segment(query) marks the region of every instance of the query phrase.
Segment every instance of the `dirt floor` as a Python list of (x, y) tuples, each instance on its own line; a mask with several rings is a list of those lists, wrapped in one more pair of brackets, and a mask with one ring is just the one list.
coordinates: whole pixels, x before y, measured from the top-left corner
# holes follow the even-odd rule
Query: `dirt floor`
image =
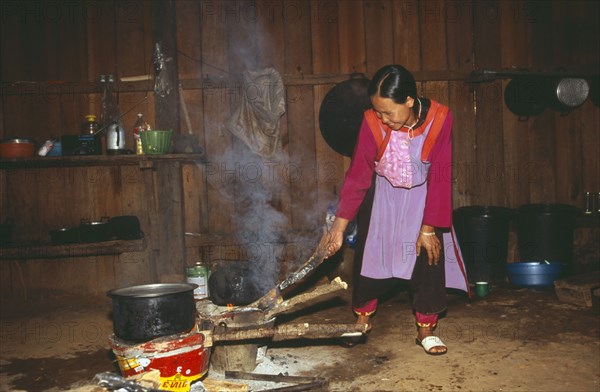
[[(407, 293), (401, 290), (384, 301), (374, 319), (374, 327), (365, 343), (348, 348), (336, 340), (318, 341), (286, 341), (275, 344), (265, 341), (255, 373), (283, 374), (326, 378), (328, 391), (600, 391), (600, 314), (595, 308), (583, 308), (559, 302), (553, 289), (518, 289), (505, 285), (495, 285), (487, 298), (475, 298), (471, 303), (463, 296), (449, 295), (449, 311), (437, 330), (438, 334), (449, 346), (449, 354), (442, 356), (427, 356), (415, 342), (415, 330)], [(83, 298), (60, 297), (42, 301), (1, 302), (0, 345), (0, 391), (60, 391), (91, 386), (94, 375), (107, 371), (118, 373), (107, 338), (112, 333), (111, 302), (105, 297)], [(348, 302), (349, 292), (345, 292), (339, 298), (308, 309), (300, 313), (279, 318), (277, 322), (354, 322)], [(264, 383), (249, 386), (253, 391), (264, 391), (274, 387)], [(211, 369), (207, 376), (219, 378), (224, 376)]]

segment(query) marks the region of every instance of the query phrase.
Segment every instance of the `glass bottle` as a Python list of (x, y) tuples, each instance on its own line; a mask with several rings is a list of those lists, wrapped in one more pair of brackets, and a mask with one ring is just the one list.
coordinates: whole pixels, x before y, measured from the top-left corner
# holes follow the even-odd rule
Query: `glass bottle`
[(584, 196), (584, 214), (588, 215), (593, 213), (593, 203), (590, 192), (586, 192)]
[(143, 114), (139, 112), (133, 128), (133, 138), (135, 149), (136, 155), (144, 155), (143, 151), (142, 146), (140, 135), (144, 130), (145, 132)]

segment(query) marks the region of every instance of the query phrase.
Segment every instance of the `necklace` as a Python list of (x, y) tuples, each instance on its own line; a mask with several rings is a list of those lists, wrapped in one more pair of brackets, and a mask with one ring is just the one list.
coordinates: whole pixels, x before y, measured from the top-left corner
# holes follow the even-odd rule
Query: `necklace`
[(422, 106), (421, 102), (419, 98), (417, 98), (417, 101), (419, 105), (419, 109), (416, 120), (415, 121), (412, 125), (408, 126), (404, 125), (401, 127), (405, 127), (408, 128), (408, 137), (411, 141), (414, 137), (414, 128), (417, 124), (419, 121), (421, 116)]

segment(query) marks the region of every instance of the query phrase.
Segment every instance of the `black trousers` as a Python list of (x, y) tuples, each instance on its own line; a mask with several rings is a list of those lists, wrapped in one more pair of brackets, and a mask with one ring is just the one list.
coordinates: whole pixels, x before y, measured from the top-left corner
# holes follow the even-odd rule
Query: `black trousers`
[[(412, 296), (414, 310), (424, 314), (435, 314), (444, 311), (447, 305), (445, 283), (445, 276), (442, 231), (436, 228), (436, 235), (442, 244), (438, 265), (429, 265), (427, 253), (422, 247), (421, 254), (417, 258), (409, 286)], [(358, 230), (355, 248), (353, 279), (354, 284), (353, 295), (353, 308), (360, 308), (370, 301), (378, 298), (396, 288), (403, 280), (398, 278), (376, 279), (365, 277), (360, 274), (362, 266), (365, 244), (368, 233), (374, 196), (375, 175), (371, 187), (367, 193), (358, 213), (357, 220)]]

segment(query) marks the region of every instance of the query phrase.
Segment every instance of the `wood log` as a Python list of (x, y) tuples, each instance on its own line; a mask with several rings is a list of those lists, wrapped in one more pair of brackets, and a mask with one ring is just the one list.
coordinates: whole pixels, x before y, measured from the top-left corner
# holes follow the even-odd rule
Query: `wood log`
[(299, 323), (291, 323), (273, 327), (245, 328), (230, 328), (226, 330), (216, 331), (212, 332), (212, 341), (216, 342), (221, 341), (237, 341), (270, 338), (274, 341), (290, 340), (295, 339), (316, 339), (339, 338), (349, 336), (354, 336), (366, 333), (368, 324), (321, 324)]
[(249, 389), (247, 384), (215, 379), (207, 377), (201, 381), (207, 392), (247, 392)]
[(286, 313), (297, 310), (311, 303), (314, 303), (316, 299), (324, 300), (342, 290), (346, 290), (348, 286), (347, 283), (342, 281), (340, 277), (336, 277), (327, 285), (321, 285), (310, 292), (297, 295), (274, 306), (275, 307), (266, 313), (265, 319), (270, 319), (276, 315)]

